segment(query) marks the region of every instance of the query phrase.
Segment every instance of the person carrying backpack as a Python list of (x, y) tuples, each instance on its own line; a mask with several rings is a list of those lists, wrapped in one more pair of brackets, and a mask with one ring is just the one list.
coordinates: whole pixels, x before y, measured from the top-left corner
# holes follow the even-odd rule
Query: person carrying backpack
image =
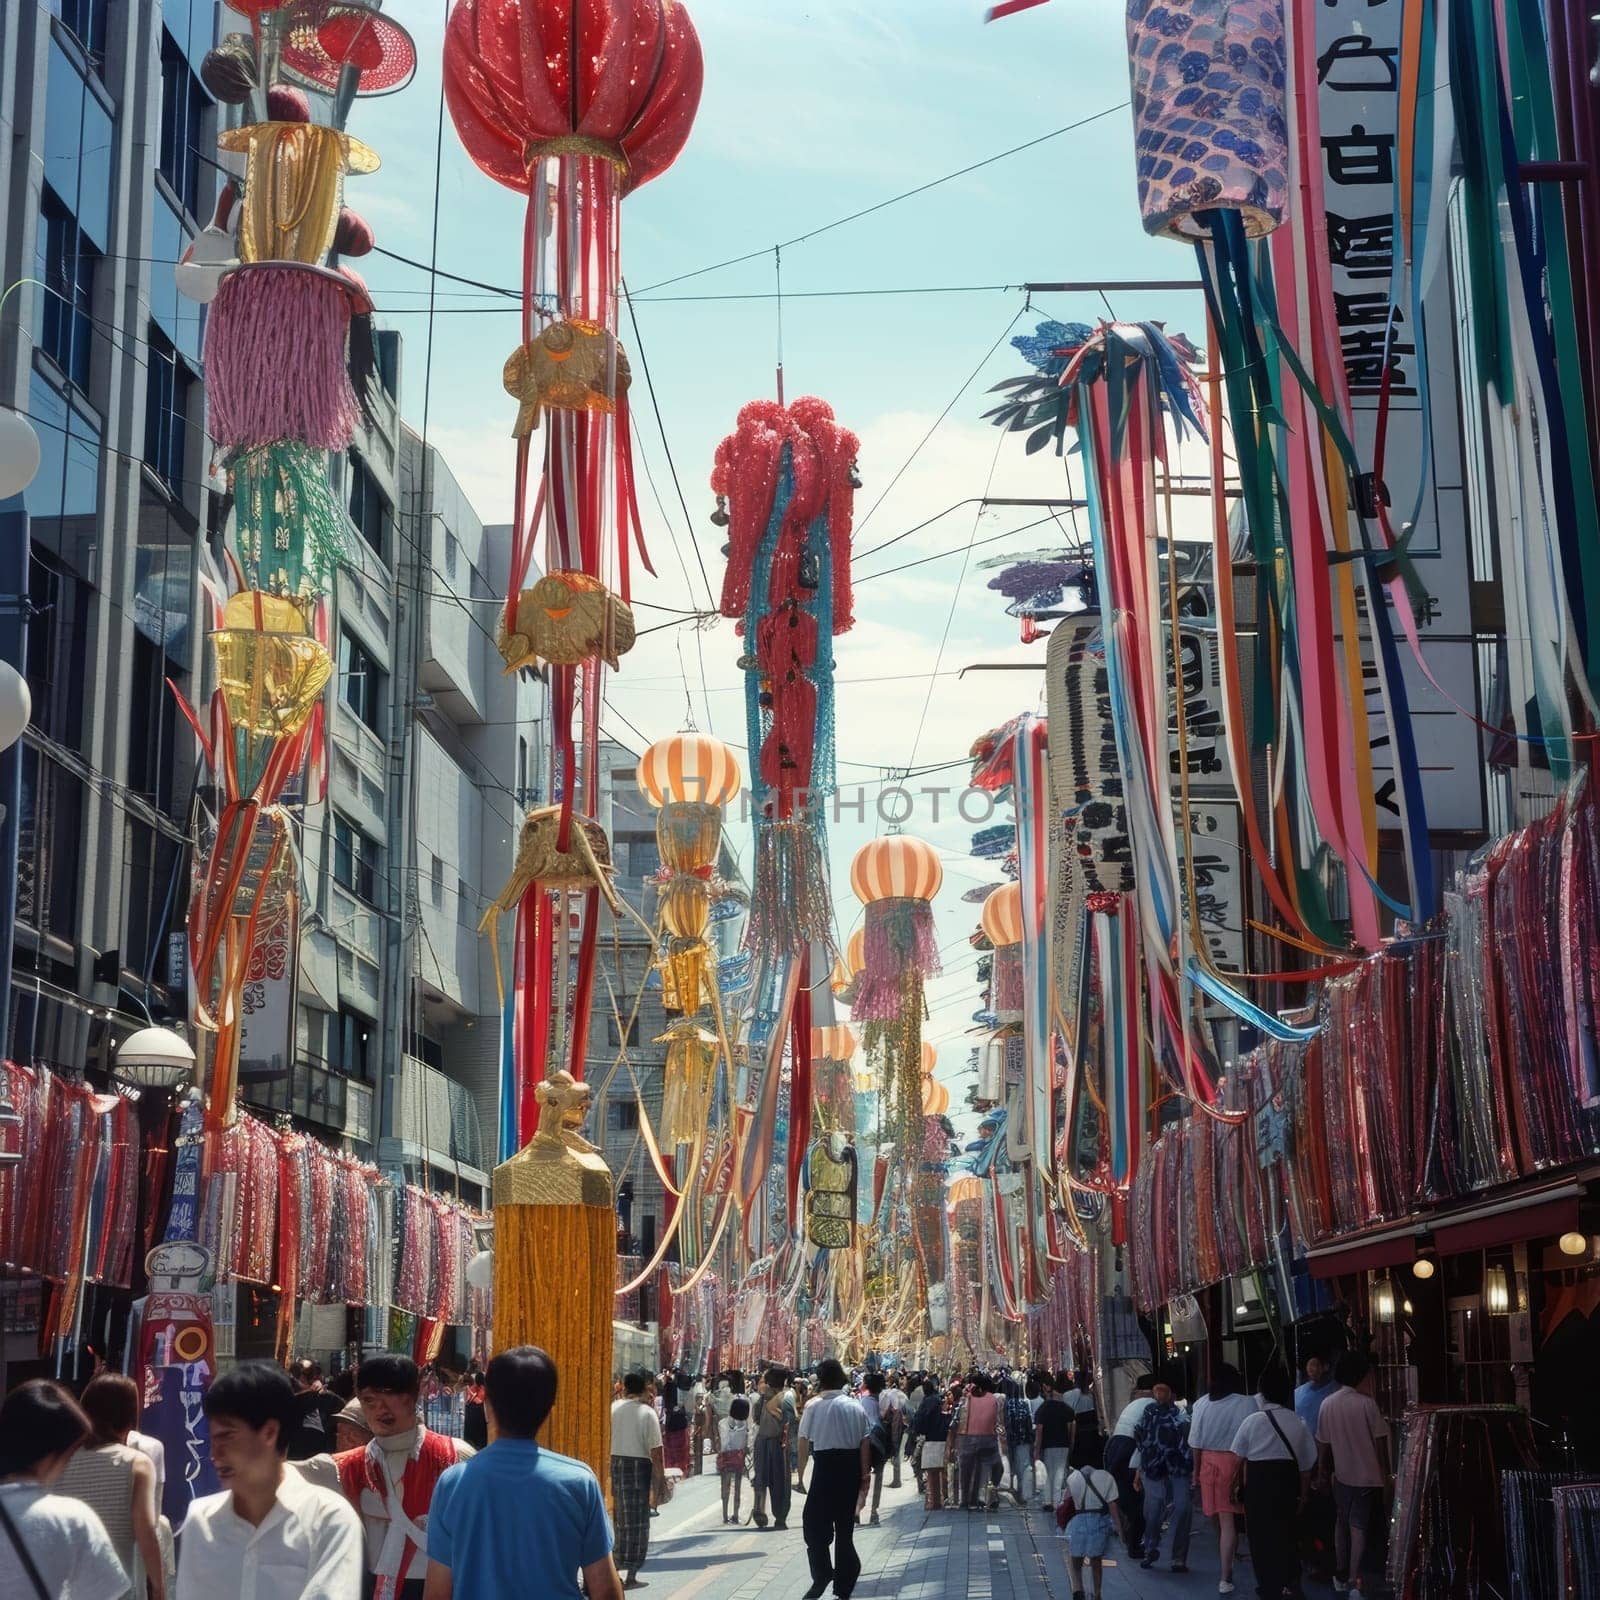
[(1005, 1383), (1004, 1422), (1007, 1460), (1010, 1474), (1010, 1491), (1019, 1506), (1028, 1505), (1033, 1476), (1033, 1451), (1034, 1423), (1032, 1411), (1014, 1379)]

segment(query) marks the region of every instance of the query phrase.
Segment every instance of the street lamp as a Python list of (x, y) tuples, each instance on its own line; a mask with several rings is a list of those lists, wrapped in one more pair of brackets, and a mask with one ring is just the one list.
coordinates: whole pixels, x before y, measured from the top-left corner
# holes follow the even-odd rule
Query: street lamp
[(171, 1029), (151, 1026), (136, 1031), (123, 1042), (116, 1053), (114, 1073), (119, 1080), (141, 1089), (173, 1091), (183, 1087), (193, 1075), (196, 1061), (195, 1052), (183, 1037)]

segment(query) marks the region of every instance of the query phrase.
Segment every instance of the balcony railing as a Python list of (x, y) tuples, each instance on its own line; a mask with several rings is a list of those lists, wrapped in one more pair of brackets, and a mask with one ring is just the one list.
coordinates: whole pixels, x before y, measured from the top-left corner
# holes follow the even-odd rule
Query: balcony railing
[(487, 1154), (482, 1137), (476, 1103), (469, 1089), (413, 1056), (403, 1056), (393, 1104), (393, 1136), (424, 1151), (434, 1164), (455, 1164), (485, 1171)]
[(320, 1058), (300, 1057), (277, 1075), (249, 1075), (241, 1080), (240, 1093), (249, 1105), (268, 1112), (290, 1114), (370, 1145), (373, 1137), (373, 1090), (369, 1085), (347, 1076)]

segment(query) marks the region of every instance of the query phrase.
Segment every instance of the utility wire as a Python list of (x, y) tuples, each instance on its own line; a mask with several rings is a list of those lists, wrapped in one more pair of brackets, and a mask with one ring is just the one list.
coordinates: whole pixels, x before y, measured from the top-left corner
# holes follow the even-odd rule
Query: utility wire
[(640, 290), (641, 295), (752, 260), (771, 255), (774, 249), (786, 249), (878, 212), (1096, 122), (1126, 109), (1129, 103), (1125, 100), (1045, 134), (955, 170), (821, 225), (797, 236), (656, 282)]
[(859, 532), (891, 492), (1007, 337), (1026, 310), (1025, 306), (1014, 313), (1000, 334), (965, 380), (865, 514), (854, 523), (854, 532)]

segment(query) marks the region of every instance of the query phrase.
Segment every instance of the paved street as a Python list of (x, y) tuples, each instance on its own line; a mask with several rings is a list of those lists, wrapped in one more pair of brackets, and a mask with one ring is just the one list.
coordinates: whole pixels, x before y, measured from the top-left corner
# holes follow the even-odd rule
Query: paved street
[[(1053, 1521), (1036, 1507), (1024, 1514), (1007, 1498), (996, 1513), (924, 1512), (908, 1472), (901, 1490), (885, 1487), (879, 1527), (862, 1526), (856, 1537), (864, 1565), (856, 1599), (940, 1600), (968, 1596), (975, 1600), (1022, 1600), (1023, 1596), (1070, 1597), (1064, 1544), (1055, 1538)], [(721, 1525), (718, 1480), (711, 1474), (686, 1480), (652, 1526), (650, 1554), (642, 1573), (655, 1600), (799, 1600), (810, 1583), (800, 1528), (803, 1499), (796, 1497), (787, 1532)], [(1105, 1600), (1210, 1600), (1217, 1592), (1217, 1553), (1210, 1525), (1196, 1516), (1187, 1577), (1160, 1570), (1144, 1571), (1126, 1561), (1106, 1567)], [(1234, 1574), (1240, 1597), (1254, 1594), (1254, 1581), (1246, 1563)], [(1307, 1582), (1308, 1597), (1332, 1596), (1330, 1585)], [(745, 1484), (744, 1512), (749, 1516), (749, 1485)]]

